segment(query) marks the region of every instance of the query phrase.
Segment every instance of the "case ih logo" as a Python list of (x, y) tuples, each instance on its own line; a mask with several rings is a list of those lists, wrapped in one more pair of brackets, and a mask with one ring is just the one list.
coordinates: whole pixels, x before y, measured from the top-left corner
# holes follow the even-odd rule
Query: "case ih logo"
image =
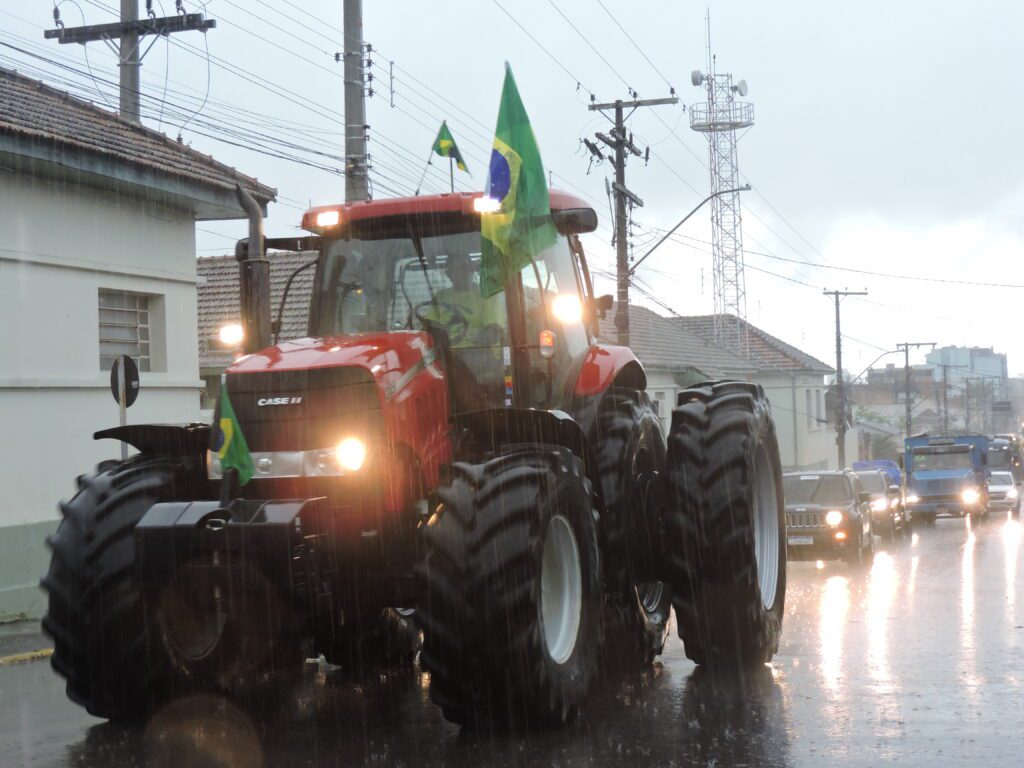
[(302, 396), (297, 396), (295, 397), (277, 397), (261, 398), (257, 400), (257, 406), (261, 407), (268, 406), (299, 405), (302, 401)]

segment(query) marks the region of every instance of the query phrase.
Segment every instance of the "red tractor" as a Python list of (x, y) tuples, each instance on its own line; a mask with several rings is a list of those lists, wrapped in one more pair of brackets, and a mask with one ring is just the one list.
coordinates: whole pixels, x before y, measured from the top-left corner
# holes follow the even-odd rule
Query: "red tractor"
[[(97, 716), (118, 719), (137, 717), (174, 690), (242, 685), (317, 655), (352, 669), (410, 660), (410, 617), (422, 632), (421, 665), (430, 675), (431, 697), (455, 723), (489, 719), (564, 722), (583, 704), (599, 669), (648, 666), (663, 649), (672, 605), (687, 654), (697, 663), (732, 668), (765, 663), (778, 648), (785, 590), (785, 539), (778, 449), (767, 401), (759, 385), (709, 381), (681, 393), (667, 442), (645, 392), (646, 374), (631, 350), (598, 342), (598, 321), (612, 301), (595, 296), (579, 235), (596, 229), (596, 213), (577, 198), (552, 191), (550, 200), (558, 240), (519, 270), (508, 270), (496, 295), (484, 297), (480, 288), (481, 228), (474, 195), (452, 194), (363, 202), (311, 209), (302, 220), (311, 237), (263, 240), (259, 209), (239, 190), (250, 217), (250, 237), (238, 244), (245, 354), (228, 369), (223, 383), (252, 456), (254, 477), (241, 486), (234, 468), (223, 472), (207, 425), (135, 425), (96, 433), (130, 443), (139, 454), (79, 478), (78, 494), (60, 506), (63, 519), (53, 538), (45, 629), (54, 639), (53, 667), (67, 679), (67, 695)], [(307, 338), (282, 341), (272, 337), (268, 282), (267, 249), (317, 251)]]

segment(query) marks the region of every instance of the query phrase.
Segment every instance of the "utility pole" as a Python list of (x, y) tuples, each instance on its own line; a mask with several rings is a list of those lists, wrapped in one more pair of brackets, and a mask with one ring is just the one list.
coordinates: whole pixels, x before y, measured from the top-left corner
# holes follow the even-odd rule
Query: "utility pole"
[[(628, 251), (628, 232), (627, 201), (631, 206), (642, 207), (644, 201), (626, 187), (625, 172), (627, 153), (649, 159), (649, 147), (643, 152), (634, 144), (632, 134), (626, 134), (625, 121), (637, 108), (676, 104), (679, 100), (675, 95), (664, 98), (640, 100), (636, 99), (592, 104), (587, 108), (591, 111), (614, 111), (614, 126), (608, 134), (597, 132), (596, 137), (614, 151), (615, 180), (612, 186), (615, 203), (614, 237), (616, 248), (616, 262), (617, 286), (615, 324), (617, 332), (617, 344), (627, 347), (630, 343), (628, 291), (630, 275)], [(598, 149), (596, 156), (604, 160)], [(625, 114), (626, 109), (630, 110), (629, 115)]]
[(846, 467), (845, 442), (847, 427), (847, 412), (845, 391), (843, 381), (842, 356), (842, 341), (840, 321), (840, 298), (847, 296), (861, 296), (868, 295), (866, 291), (856, 292), (834, 290), (830, 291), (825, 290), (822, 295), (833, 296), (835, 304), (836, 350), (836, 380), (837, 396), (836, 417), (838, 470)]
[(948, 365), (942, 363), (943, 379), (943, 434), (949, 434), (949, 417), (948, 394)]
[(362, 13), (362, 0), (343, 0), (343, 54), (344, 100), (346, 174), (346, 202), (369, 200), (367, 144), (366, 136), (365, 87), (363, 56)]
[[(179, 32), (198, 31), (205, 33), (216, 26), (216, 20), (206, 20), (202, 13), (185, 14), (180, 0), (176, 1), (177, 15), (166, 17), (156, 17), (151, 2), (147, 2), (147, 18), (140, 20), (138, 14), (138, 0), (120, 0), (120, 21), (113, 23), (66, 28), (60, 18), (59, 6), (54, 8), (54, 18), (56, 29), (44, 31), (44, 39), (57, 39), (60, 44), (84, 44), (103, 40), (119, 58), (119, 112), (122, 117), (137, 123), (141, 122), (140, 87), (140, 75), (141, 63), (157, 39)], [(153, 40), (145, 50), (140, 52), (145, 36), (152, 36)], [(116, 38), (120, 41), (116, 45), (111, 41)]]
[(973, 377), (964, 378), (964, 388), (965, 432), (969, 434), (971, 433), (971, 419), (970, 386), (972, 381), (977, 381), (980, 379)]
[(896, 344), (897, 350), (903, 350), (905, 357), (905, 421), (906, 437), (910, 438), (912, 431), (912, 412), (911, 389), (911, 371), (909, 361), (909, 349), (925, 346), (929, 346), (934, 349), (936, 343), (930, 342), (923, 343), (913, 342), (905, 342)]

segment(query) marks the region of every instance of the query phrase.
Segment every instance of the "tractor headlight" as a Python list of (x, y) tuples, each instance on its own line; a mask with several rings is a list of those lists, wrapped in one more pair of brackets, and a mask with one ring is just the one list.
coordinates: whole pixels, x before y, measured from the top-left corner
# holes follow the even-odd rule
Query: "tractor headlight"
[(843, 513), (838, 510), (829, 510), (825, 516), (825, 522), (831, 527), (836, 527), (840, 525), (843, 520)]
[(578, 296), (574, 294), (565, 293), (557, 295), (553, 300), (551, 307), (554, 315), (557, 320), (565, 325), (573, 324), (581, 322), (583, 314), (583, 308)]
[(1006, 499), (1015, 499), (1018, 497), (1019, 493), (1016, 488), (1010, 488), (1006, 494)]
[(911, 504), (916, 504), (920, 502), (919, 496), (915, 494), (910, 494), (906, 496), (906, 503)]
[(361, 439), (354, 437), (347, 437), (340, 442), (335, 449), (335, 457), (337, 462), (343, 469), (354, 472), (359, 470), (363, 465), (366, 458), (367, 452), (365, 443)]
[(884, 511), (887, 507), (887, 503), (884, 498), (880, 498), (872, 501), (870, 505), (871, 510), (876, 512), (880, 512)]
[(968, 505), (976, 504), (980, 500), (980, 495), (977, 489), (973, 488), (967, 488), (962, 491), (961, 498), (964, 503)]
[(221, 344), (226, 347), (235, 347), (241, 344), (244, 339), (244, 331), (243, 326), (237, 323), (228, 323), (220, 327), (218, 333), (218, 337)]

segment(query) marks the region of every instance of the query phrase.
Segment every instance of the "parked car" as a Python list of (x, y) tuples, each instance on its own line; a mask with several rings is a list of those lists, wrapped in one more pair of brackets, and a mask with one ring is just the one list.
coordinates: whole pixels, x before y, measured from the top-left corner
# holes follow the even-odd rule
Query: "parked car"
[(870, 506), (871, 494), (866, 491), (857, 475), (851, 469), (841, 471), (795, 472), (783, 474), (783, 485), (787, 531), (787, 549), (790, 558), (799, 560), (842, 559), (852, 565), (871, 563), (874, 556), (874, 538)]
[(989, 511), (1011, 511), (1015, 517), (1020, 515), (1020, 501), (1019, 490), (1015, 484), (1013, 474), (1008, 471), (993, 471), (988, 482)]
[(856, 472), (865, 491), (871, 494), (870, 509), (871, 509), (874, 533), (890, 543), (895, 543), (897, 538), (905, 538), (909, 530), (910, 523), (902, 497), (901, 488), (897, 485), (893, 484), (885, 472), (878, 470), (865, 470)]

